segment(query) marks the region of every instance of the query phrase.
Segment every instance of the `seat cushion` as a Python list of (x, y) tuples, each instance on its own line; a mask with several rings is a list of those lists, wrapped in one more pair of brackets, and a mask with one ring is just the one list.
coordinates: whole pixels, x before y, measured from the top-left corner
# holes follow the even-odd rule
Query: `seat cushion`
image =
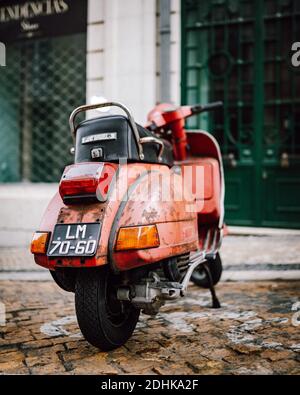
[[(154, 143), (143, 144), (144, 156), (144, 160), (141, 161), (138, 154), (138, 150), (136, 140), (127, 118), (120, 115), (112, 115), (84, 121), (78, 125), (76, 133), (76, 146), (75, 163), (94, 161), (100, 161), (117, 162), (122, 159), (133, 162), (158, 163), (159, 146)], [(171, 167), (173, 163), (172, 145), (168, 142), (164, 141), (165, 147), (161, 163)], [(140, 137), (154, 136), (151, 132), (137, 124), (137, 126)]]

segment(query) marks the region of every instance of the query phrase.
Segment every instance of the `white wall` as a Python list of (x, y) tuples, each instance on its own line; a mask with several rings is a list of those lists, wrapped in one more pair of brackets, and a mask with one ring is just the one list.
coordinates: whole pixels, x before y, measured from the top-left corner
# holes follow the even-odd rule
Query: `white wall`
[(181, 17), (180, 0), (171, 0), (171, 55), (171, 62), (171, 98), (172, 102), (177, 105), (181, 103), (181, 93), (180, 89), (181, 73)]
[[(180, 85), (181, 75), (181, 20), (180, 22), (181, 17), (180, 0), (171, 0), (170, 25), (171, 33), (170, 64), (170, 91), (171, 89), (170, 96), (172, 104), (179, 105), (181, 101)], [(160, 45), (159, 22), (160, 15), (157, 12), (156, 19), (156, 101), (161, 102), (160, 93), (161, 78), (160, 73)], [(157, 10), (159, 10), (159, 6), (160, 0), (156, 0), (157, 4)]]
[(143, 123), (146, 119), (146, 114), (154, 105), (156, 101), (156, 88), (155, 83), (156, 63), (155, 50), (156, 38), (155, 23), (156, 13), (155, 0), (88, 0), (88, 43), (87, 66), (87, 99), (89, 103), (92, 96), (101, 96), (111, 100), (121, 101), (132, 110), (137, 121)]
[(38, 228), (47, 205), (58, 189), (58, 184), (42, 184), (20, 183), (14, 184), (0, 184), (0, 247), (24, 246), (28, 248), (33, 234)]

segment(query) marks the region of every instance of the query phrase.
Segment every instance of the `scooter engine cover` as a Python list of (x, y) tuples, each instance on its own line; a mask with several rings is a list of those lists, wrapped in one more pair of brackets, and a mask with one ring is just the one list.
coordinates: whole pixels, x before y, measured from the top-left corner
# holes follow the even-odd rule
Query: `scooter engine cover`
[[(138, 154), (138, 150), (136, 140), (127, 118), (120, 115), (112, 115), (84, 121), (78, 125), (76, 133), (76, 144), (75, 163), (95, 161), (102, 162), (117, 162), (121, 159), (125, 159), (129, 162), (141, 162)], [(157, 144), (153, 143), (143, 144), (144, 158), (143, 162), (148, 163), (158, 163), (158, 156), (159, 148)], [(173, 163), (172, 147), (169, 142), (164, 141), (165, 147), (161, 164), (165, 164), (171, 167)], [(138, 130), (140, 137), (144, 137), (153, 136), (151, 132), (137, 124)]]

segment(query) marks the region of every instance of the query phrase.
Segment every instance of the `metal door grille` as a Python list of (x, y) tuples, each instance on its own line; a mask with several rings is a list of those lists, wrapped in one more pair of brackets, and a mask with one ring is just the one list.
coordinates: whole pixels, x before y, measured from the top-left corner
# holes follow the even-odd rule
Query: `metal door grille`
[(192, 103), (224, 100), (224, 111), (216, 112), (212, 118), (209, 114), (203, 115), (197, 119), (190, 119), (189, 128), (203, 127), (212, 130), (220, 142), (223, 155), (234, 154), (236, 160), (245, 159), (249, 161), (253, 157), (254, 143), (253, 139), (254, 93), (254, 19), (255, 5), (253, 1), (246, 0), (242, 1), (183, 1), (183, 24), (184, 40), (186, 44), (183, 51), (183, 88), (182, 95), (183, 102)]
[(1, 173), (0, 177), (1, 181), (9, 181), (26, 180), (36, 182), (57, 182), (65, 165), (72, 162), (72, 157), (69, 152), (72, 142), (68, 126), (68, 118), (71, 111), (75, 107), (85, 103), (86, 81), (86, 33), (77, 35), (15, 43), (8, 47), (7, 66), (1, 69), (0, 80), (0, 99), (1, 107), (0, 122), (1, 128), (0, 153), (5, 152), (0, 158)]
[(291, 44), (300, 40), (300, 1), (266, 1), (264, 15), (264, 73), (265, 77), (264, 86), (264, 120), (263, 157), (268, 162), (276, 162), (284, 154), (288, 154), (288, 160), (300, 163), (300, 68), (293, 67), (291, 63)]
[(19, 93), (21, 88), (21, 61), (18, 49), (14, 47), (8, 47), (7, 50), (6, 56), (12, 66), (0, 67), (0, 182), (12, 182), (20, 180), (20, 121), (20, 115), (21, 109)]

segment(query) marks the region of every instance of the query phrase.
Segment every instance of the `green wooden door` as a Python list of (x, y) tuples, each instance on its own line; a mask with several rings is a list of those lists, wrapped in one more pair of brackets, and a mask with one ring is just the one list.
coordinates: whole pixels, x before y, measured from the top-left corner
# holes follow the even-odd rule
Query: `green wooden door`
[(226, 223), (240, 225), (293, 227), (298, 228), (300, 223), (300, 70), (291, 66), (291, 46), (300, 36), (300, 2), (296, 0), (254, 0), (220, 0), (210, 1), (182, 0), (182, 103), (206, 102), (218, 100), (224, 100), (224, 111), (203, 115), (189, 121), (189, 128), (206, 128), (216, 136), (221, 146), (225, 169), (226, 193)]
[(271, 226), (299, 227), (300, 223), (300, 68), (294, 68), (291, 64), (291, 54), (290, 50), (293, 43), (300, 40), (300, 4), (299, 0), (287, 1), (266, 1), (264, 12), (263, 25), (264, 42), (262, 50), (264, 54), (262, 69), (264, 76), (262, 103), (263, 107), (263, 130), (261, 146), (262, 172), (262, 194), (264, 198), (261, 209), (262, 226)]

